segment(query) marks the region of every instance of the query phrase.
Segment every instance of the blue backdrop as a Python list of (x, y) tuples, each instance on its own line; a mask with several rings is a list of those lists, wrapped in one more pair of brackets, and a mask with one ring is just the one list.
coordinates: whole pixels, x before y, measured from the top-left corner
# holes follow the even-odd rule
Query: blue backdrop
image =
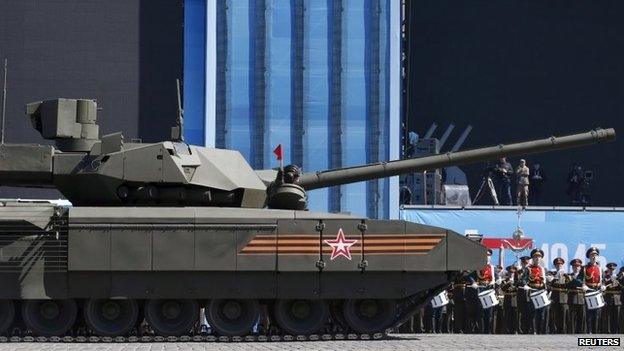
[[(279, 143), (284, 147), (284, 164), (295, 163), (307, 172), (399, 159), (400, 117), (400, 88), (401, 1), (397, 0), (305, 0), (301, 1), (267, 0), (185, 0), (185, 62), (184, 89), (185, 130), (188, 143), (239, 150), (254, 169), (276, 168), (280, 165), (271, 152)], [(309, 193), (309, 208), (317, 211), (348, 212), (373, 218), (398, 218), (398, 177), (314, 190)]]
[[(569, 268), (569, 263), (572, 258), (579, 258), (585, 262), (585, 251), (591, 246), (597, 246), (600, 250), (599, 260), (603, 269), (607, 262), (616, 262), (619, 269), (624, 263), (624, 237), (621, 233), (624, 229), (624, 211), (616, 210), (603, 211), (531, 210), (523, 211), (520, 218), (520, 225), (526, 236), (534, 239), (534, 247), (541, 248), (545, 254), (545, 261), (551, 269), (554, 257), (563, 257), (566, 261), (566, 268)], [(467, 231), (474, 230), (486, 237), (511, 237), (518, 223), (517, 211), (512, 209), (489, 210), (479, 209), (402, 209), (400, 213), (401, 218), (413, 222), (442, 227), (453, 230), (461, 234)], [(504, 264), (508, 265), (515, 261), (515, 255), (509, 250), (505, 250)], [(492, 262), (498, 263), (497, 251), (496, 249)]]

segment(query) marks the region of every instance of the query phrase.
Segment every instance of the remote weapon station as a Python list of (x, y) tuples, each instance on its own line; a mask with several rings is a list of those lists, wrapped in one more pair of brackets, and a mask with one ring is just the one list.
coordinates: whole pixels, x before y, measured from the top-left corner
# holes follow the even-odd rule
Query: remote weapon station
[(79, 335), (109, 337), (154, 335), (158, 337), (197, 336), (198, 313), (202, 307), (213, 334), (222, 337), (251, 337), (255, 324), (263, 325), (260, 334), (305, 336), (347, 333), (378, 335), (408, 319), (420, 305), (446, 287), (448, 282), (463, 270), (477, 269), (484, 263), (485, 248), (478, 243), (449, 230), (396, 220), (374, 220), (343, 214), (319, 213), (305, 210), (308, 190), (445, 167), (491, 160), (503, 156), (515, 156), (569, 148), (614, 140), (614, 129), (599, 129), (585, 133), (411, 159), (303, 174), (297, 166), (288, 166), (281, 170), (253, 170), (237, 151), (191, 146), (181, 141), (181, 122), (174, 129), (174, 141), (151, 143), (125, 142), (120, 132), (99, 138), (95, 100), (57, 99), (27, 104), (27, 114), (34, 128), (56, 145), (0, 144), (0, 186), (57, 188), (73, 205), (69, 208), (45, 201), (0, 200), (0, 334), (14, 335), (16, 328), (34, 336), (51, 337)]

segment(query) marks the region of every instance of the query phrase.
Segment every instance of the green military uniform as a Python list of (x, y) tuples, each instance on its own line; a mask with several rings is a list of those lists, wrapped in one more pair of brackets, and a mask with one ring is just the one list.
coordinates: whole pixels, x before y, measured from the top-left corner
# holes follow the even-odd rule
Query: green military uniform
[(606, 288), (604, 295), (606, 305), (602, 314), (602, 333), (613, 334), (619, 333), (620, 328), (619, 324), (620, 324), (619, 318), (621, 307), (621, 287), (615, 274), (616, 263), (607, 263), (607, 269), (604, 273), (603, 278), (603, 282)]
[(518, 312), (517, 289), (515, 282), (516, 267), (512, 266), (508, 266), (507, 269), (508, 274), (503, 280), (501, 284), (501, 289), (504, 295), (503, 304), (503, 311), (504, 321), (503, 332), (511, 334), (518, 334)]
[[(517, 294), (518, 328), (518, 332), (524, 334), (529, 333), (530, 327), (530, 321), (529, 317), (530, 313), (529, 309), (532, 307), (528, 304), (531, 304), (529, 292), (521, 289), (517, 289)], [(521, 279), (521, 277), (527, 274), (527, 267), (530, 257), (526, 256), (521, 257), (521, 261), (523, 265), (516, 273), (515, 280), (514, 278), (516, 287), (524, 285)]]
[[(584, 281), (583, 271), (579, 269), (578, 273), (571, 272), (573, 273), (568, 274), (568, 281), (567, 286), (569, 290), (568, 296), (569, 306), (568, 333), (575, 334), (582, 334), (586, 332), (586, 325), (585, 306), (584, 295), (581, 289)], [(578, 265), (579, 268), (583, 263), (578, 259), (574, 259), (569, 263), (573, 266)]]
[(564, 260), (559, 257), (553, 260), (553, 264), (556, 268), (555, 271), (551, 272), (549, 285), (551, 292), (551, 302), (552, 300), (550, 319), (550, 333), (557, 333), (561, 334), (566, 333), (568, 329), (567, 327), (569, 315), (569, 304), (567, 286), (571, 280), (570, 275), (566, 275), (563, 269)]

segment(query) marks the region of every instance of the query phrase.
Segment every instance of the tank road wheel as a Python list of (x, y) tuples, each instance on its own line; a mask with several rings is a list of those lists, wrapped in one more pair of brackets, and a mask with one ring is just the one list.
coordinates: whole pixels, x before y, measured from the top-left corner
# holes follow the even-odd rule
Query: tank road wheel
[(380, 299), (351, 299), (345, 301), (343, 305), (343, 314), (345, 319), (348, 324), (355, 332), (362, 333), (373, 333), (383, 331), (390, 326), (396, 317), (396, 303), (394, 300)]
[(15, 316), (15, 308), (14, 304), (12, 300), (0, 300), (0, 334), (4, 334), (9, 328), (12, 324)]
[(89, 299), (84, 306), (84, 317), (88, 326), (96, 335), (105, 336), (122, 336), (127, 334), (135, 325), (138, 319), (139, 309), (137, 302), (131, 299)]
[(260, 314), (260, 309), (257, 301), (250, 299), (216, 299), (210, 301), (206, 309), (206, 317), (209, 323), (219, 335), (234, 336), (241, 336), (250, 333)]
[(199, 314), (199, 306), (196, 300), (186, 299), (154, 299), (146, 301), (145, 308), (145, 317), (147, 322), (157, 335), (166, 336), (179, 336), (188, 334), (195, 325)]
[(329, 309), (327, 303), (323, 300), (317, 299), (313, 300), (303, 299), (286, 299), (276, 301), (275, 306), (275, 318), (278, 324), (285, 332), (296, 335), (301, 334), (314, 334), (323, 328), (329, 317)]
[(77, 316), (77, 306), (74, 300), (25, 300), (22, 305), (22, 317), (25, 324), (28, 329), (32, 330), (35, 335), (40, 336), (61, 336), (67, 333), (73, 325)]

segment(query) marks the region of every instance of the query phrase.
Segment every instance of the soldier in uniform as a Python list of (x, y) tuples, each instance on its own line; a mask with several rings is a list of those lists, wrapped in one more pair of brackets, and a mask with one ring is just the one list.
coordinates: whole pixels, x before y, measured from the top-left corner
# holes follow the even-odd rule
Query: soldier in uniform
[(511, 334), (518, 334), (518, 308), (516, 292), (517, 288), (515, 282), (517, 267), (511, 265), (506, 268), (506, 273), (501, 283), (501, 289), (504, 295), (503, 306), (504, 324), (504, 332)]
[[(582, 288), (584, 292), (600, 290), (604, 292), (604, 286), (602, 283), (602, 274), (601, 269), (597, 261), (597, 257), (599, 254), (599, 250), (595, 247), (591, 247), (586, 251), (586, 256), (589, 260), (588, 264), (583, 267), (584, 284), (583, 284)], [(587, 332), (595, 334), (599, 332), (598, 325), (600, 320), (601, 308), (594, 309), (588, 309), (586, 313), (587, 323)]]
[(447, 308), (448, 304), (440, 307), (434, 307), (430, 302), (431, 315), (430, 319), (431, 325), (431, 333), (441, 333), (445, 330), (448, 330), (444, 326), (445, 322), (447, 318), (446, 317), (448, 310)]
[(617, 264), (613, 262), (607, 264), (607, 268), (604, 273), (603, 280), (605, 288), (606, 286), (605, 295), (605, 301), (606, 305), (604, 308), (602, 325), (603, 324), (602, 332), (615, 334), (619, 332), (619, 319), (621, 300), (621, 288), (616, 275), (616, 270)]
[[(492, 249), (487, 249), (487, 261), (484, 267), (476, 272), (476, 279), (473, 278), (472, 285), (471, 287), (478, 293), (484, 291), (495, 288), (495, 274), (494, 267), (491, 263)], [(492, 331), (493, 316), (494, 308), (483, 308), (479, 301), (476, 302), (480, 304), (477, 307), (477, 321), (478, 329), (480, 333), (490, 334)]]
[[(523, 283), (523, 290), (528, 291), (537, 291), (546, 289), (546, 272), (545, 268), (541, 266), (541, 260), (544, 255), (542, 249), (532, 249), (531, 254), (532, 262), (527, 267), (522, 279)], [(530, 302), (529, 309), (531, 325), (530, 324), (531, 329), (530, 332), (534, 333), (543, 334), (547, 333), (549, 306), (545, 306), (538, 309), (535, 309), (534, 305)]]
[(585, 308), (584, 297), (582, 293), (582, 289), (584, 279), (582, 269), (582, 261), (579, 259), (574, 259), (569, 263), (572, 267), (572, 272), (568, 276), (569, 281), (567, 285), (569, 290), (568, 299), (570, 303), (569, 307), (570, 311), (568, 323), (568, 333), (575, 334), (580, 334), (585, 333)]
[(477, 317), (481, 306), (478, 297), (478, 289), (474, 288), (474, 276), (476, 276), (476, 272), (472, 272), (468, 277), (468, 282), (465, 291), (465, 302), (466, 300), (465, 309), (465, 321), (464, 327), (465, 333), (474, 333), (478, 328)]
[(466, 292), (466, 285), (468, 281), (468, 272), (464, 271), (461, 275), (457, 276), (453, 283), (452, 288), (453, 316), (453, 333), (462, 333), (466, 332), (466, 303), (467, 305), (465, 290)]
[(521, 159), (518, 166), (516, 170), (517, 184), (517, 205), (528, 206), (529, 186), (529, 176), (530, 172), (528, 167), (526, 165), (526, 161), (523, 159)]
[(548, 279), (551, 292), (551, 302), (552, 300), (550, 315), (551, 313), (550, 333), (567, 333), (567, 323), (569, 311), (568, 302), (568, 295), (566, 287), (570, 280), (570, 279), (566, 274), (564, 269), (565, 259), (558, 257), (553, 260), (553, 264), (555, 268), (554, 272), (550, 272)]
[(501, 265), (497, 265), (495, 268), (495, 287), (496, 295), (499, 301), (498, 305), (494, 307), (495, 309), (493, 316), (493, 325), (492, 329), (493, 333), (497, 334), (501, 334), (505, 332), (505, 324), (504, 305), (505, 297), (502, 291), (501, 286), (502, 281), (505, 273)]
[[(624, 267), (621, 267), (616, 277), (616, 279), (620, 287), (620, 301), (621, 303), (623, 298), (624, 292)], [(619, 327), (620, 327), (619, 332), (620, 334), (624, 334), (624, 311), (620, 306)]]
[[(516, 293), (517, 295), (518, 321), (518, 332), (523, 334), (529, 332), (529, 304), (531, 303), (529, 298), (528, 291), (521, 289), (517, 289)], [(528, 264), (530, 259), (527, 255), (520, 258), (521, 268), (517, 270), (515, 280), (516, 287), (519, 288), (523, 286), (522, 280), (522, 276), (526, 273)]]

